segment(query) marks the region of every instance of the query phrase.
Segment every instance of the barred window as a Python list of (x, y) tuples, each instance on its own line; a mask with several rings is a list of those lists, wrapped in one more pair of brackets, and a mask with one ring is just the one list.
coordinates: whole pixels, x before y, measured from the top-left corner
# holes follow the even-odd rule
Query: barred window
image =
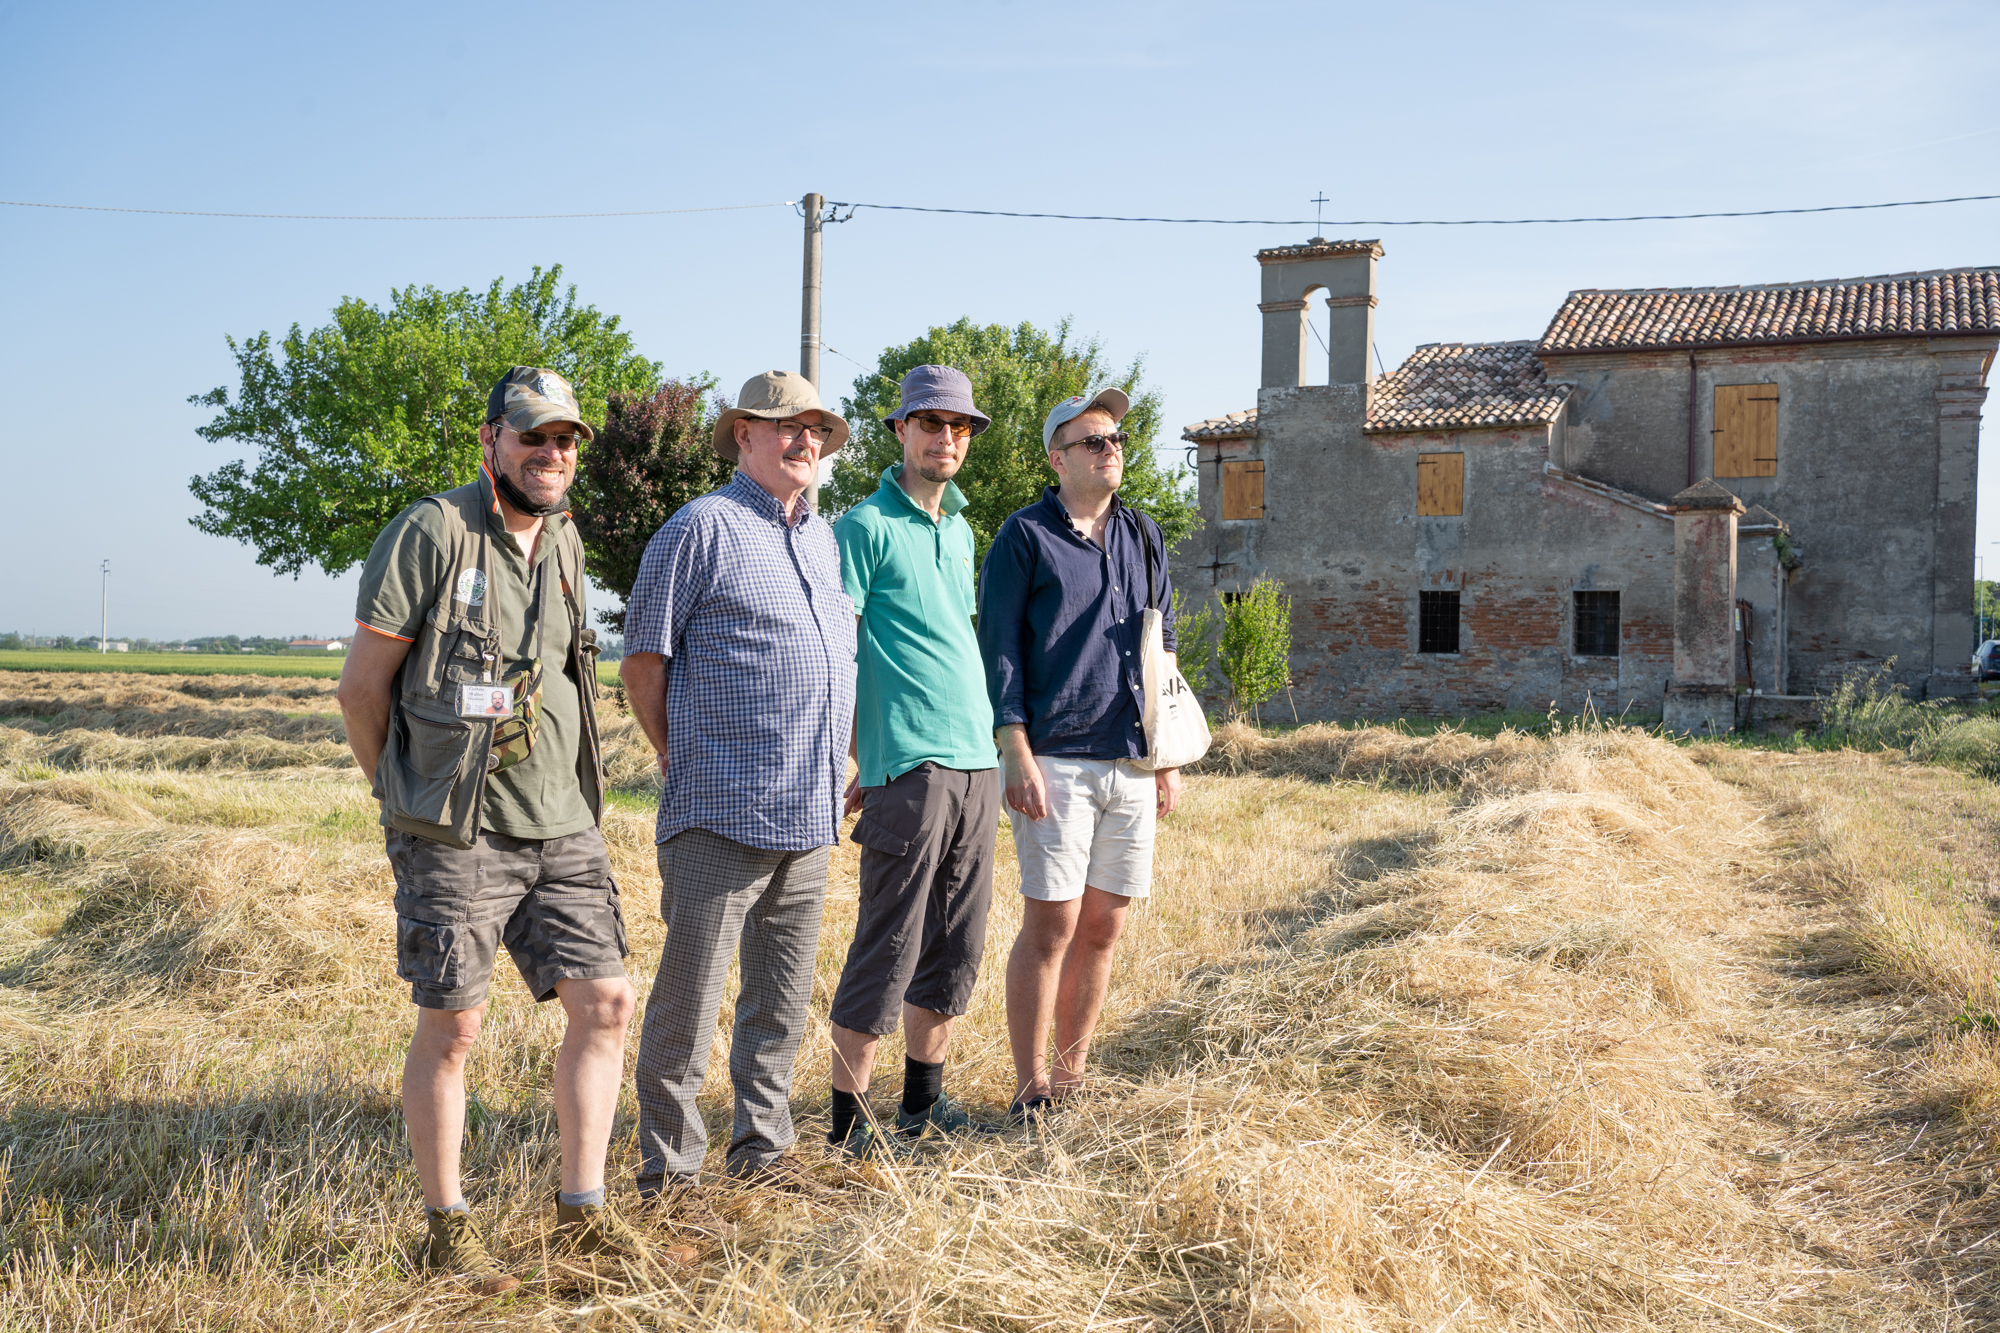
[(1459, 653), (1459, 628), (1460, 592), (1453, 591), (1423, 591), (1419, 593), (1419, 621), (1418, 652), (1423, 653)]
[(1576, 591), (1574, 595), (1574, 651), (1579, 656), (1618, 657), (1620, 644), (1620, 593), (1616, 591)]

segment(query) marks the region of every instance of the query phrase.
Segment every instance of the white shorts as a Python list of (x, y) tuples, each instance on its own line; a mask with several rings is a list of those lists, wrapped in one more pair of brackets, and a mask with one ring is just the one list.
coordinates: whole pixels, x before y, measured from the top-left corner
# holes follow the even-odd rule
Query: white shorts
[(1047, 790), (1049, 813), (1037, 821), (1008, 808), (1021, 876), (1022, 895), (1040, 901), (1069, 901), (1081, 896), (1086, 885), (1133, 900), (1149, 896), (1156, 825), (1156, 784), (1152, 773), (1128, 761), (1082, 759), (1035, 756)]

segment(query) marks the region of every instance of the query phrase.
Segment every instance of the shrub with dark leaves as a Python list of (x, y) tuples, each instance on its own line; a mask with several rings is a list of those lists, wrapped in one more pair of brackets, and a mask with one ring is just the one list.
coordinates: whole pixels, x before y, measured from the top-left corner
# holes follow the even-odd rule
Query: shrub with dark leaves
[[(714, 380), (701, 377), (684, 381), (670, 380), (649, 393), (610, 393), (604, 425), (583, 452), (578, 469), (575, 518), (588, 553), (590, 573), (599, 585), (628, 600), (647, 545), (662, 524), (686, 502), (728, 481), (734, 466), (718, 456), (709, 444), (712, 424), (725, 403), (712, 393)], [(624, 610), (600, 610), (599, 620), (622, 633)]]

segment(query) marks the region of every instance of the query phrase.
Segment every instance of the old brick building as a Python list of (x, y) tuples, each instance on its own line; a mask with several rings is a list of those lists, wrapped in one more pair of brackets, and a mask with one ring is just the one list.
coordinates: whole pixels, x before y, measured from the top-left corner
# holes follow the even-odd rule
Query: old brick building
[[(1191, 593), (1239, 591), (1261, 574), (1281, 580), (1294, 600), (1294, 695), (1300, 715), (1321, 718), (1595, 706), (1726, 726), (1741, 688), (1779, 694), (1822, 691), (1855, 666), (1895, 661), (1894, 677), (1919, 697), (1971, 693), (1974, 498), (1980, 401), (2000, 336), (2000, 269), (1984, 268), (1769, 286), (1572, 292), (1538, 341), (1425, 345), (1388, 375), (1369, 374), (1379, 243), (1318, 241), (1262, 251), (1263, 370), (1256, 408), (1188, 427), (1205, 526), (1176, 550), (1176, 580)], [(1328, 314), (1329, 383), (1304, 387), (1307, 301), (1322, 293)]]

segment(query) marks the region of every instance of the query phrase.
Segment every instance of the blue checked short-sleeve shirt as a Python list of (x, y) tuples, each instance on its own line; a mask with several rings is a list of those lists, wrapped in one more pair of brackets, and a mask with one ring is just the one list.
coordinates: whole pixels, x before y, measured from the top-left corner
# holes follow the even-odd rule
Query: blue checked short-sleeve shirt
[(667, 657), (668, 765), (656, 829), (658, 843), (694, 827), (765, 850), (802, 850), (836, 843), (855, 695), (856, 608), (842, 587), (837, 543), (827, 522), (807, 512), (788, 524), (777, 499), (739, 471), (730, 483), (683, 506), (650, 541), (626, 611), (626, 650)]

